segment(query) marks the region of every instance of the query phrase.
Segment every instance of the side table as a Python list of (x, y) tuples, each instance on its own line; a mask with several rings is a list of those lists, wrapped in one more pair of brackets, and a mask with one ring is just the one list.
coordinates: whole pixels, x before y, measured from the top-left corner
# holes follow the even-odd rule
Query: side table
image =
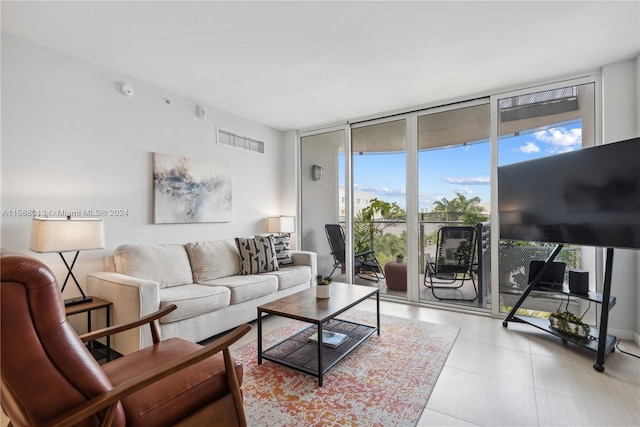
[[(106, 315), (106, 327), (111, 326), (110, 315), (110, 309), (113, 304), (113, 302), (94, 297), (92, 297), (92, 301), (65, 307), (65, 310), (67, 317), (77, 314), (83, 313), (87, 313), (87, 332), (91, 332), (92, 328), (91, 313), (93, 310), (105, 309)], [(87, 346), (94, 357), (98, 360), (105, 357), (108, 363), (111, 359), (110, 336), (106, 336), (106, 355), (102, 355), (102, 349), (98, 348), (95, 341), (87, 344)]]

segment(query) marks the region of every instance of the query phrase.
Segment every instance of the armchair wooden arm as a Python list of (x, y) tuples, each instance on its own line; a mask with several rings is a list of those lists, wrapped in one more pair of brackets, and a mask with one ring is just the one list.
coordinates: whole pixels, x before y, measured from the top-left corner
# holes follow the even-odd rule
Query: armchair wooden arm
[[(104, 419), (103, 425), (110, 425), (117, 403), (123, 398), (135, 392), (140, 390), (157, 381), (205, 359), (221, 351), (223, 352), (228, 385), (232, 392), (234, 400), (242, 400), (241, 393), (229, 350), (229, 346), (237, 341), (251, 329), (251, 325), (245, 324), (238, 327), (230, 333), (198, 351), (177, 359), (117, 386), (105, 393), (92, 399), (60, 416), (47, 425), (54, 426), (66, 426), (75, 424), (103, 409), (108, 408), (108, 414)], [(175, 305), (145, 317), (148, 321), (150, 317), (155, 319), (158, 313), (165, 311), (169, 312), (175, 310)], [(241, 425), (246, 425), (243, 412), (238, 414), (241, 419)], [(105, 328), (104, 330), (118, 329), (118, 326), (111, 328)], [(143, 320), (131, 323), (137, 324)], [(85, 334), (89, 336), (94, 334)]]
[(84, 342), (88, 342), (110, 335), (144, 325), (148, 323), (151, 329), (151, 332), (154, 344), (160, 342), (160, 336), (155, 321), (173, 311), (178, 307), (174, 303), (162, 309), (134, 321), (97, 330), (78, 336)]

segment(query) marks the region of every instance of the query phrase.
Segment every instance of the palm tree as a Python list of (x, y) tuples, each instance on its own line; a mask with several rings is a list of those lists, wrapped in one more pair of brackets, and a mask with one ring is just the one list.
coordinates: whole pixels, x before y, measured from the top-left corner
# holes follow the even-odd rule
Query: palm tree
[[(384, 228), (389, 226), (393, 222), (401, 222), (406, 220), (406, 212), (395, 203), (390, 203), (375, 198), (370, 201), (369, 205), (356, 214), (353, 221), (354, 229), (354, 245), (356, 253), (360, 252), (364, 252), (372, 249), (373, 239), (375, 235), (382, 235)], [(377, 222), (376, 219), (384, 219), (386, 222)]]
[(451, 221), (450, 214), (455, 212), (455, 207), (456, 203), (455, 199), (450, 201), (444, 197), (442, 199), (433, 203), (434, 206), (433, 211), (441, 214), (444, 221)]
[(444, 221), (451, 221), (458, 220), (462, 217), (465, 222), (467, 218), (473, 217), (475, 222), (479, 222), (486, 221), (487, 217), (480, 214), (485, 209), (480, 205), (481, 199), (478, 197), (469, 198), (458, 192), (455, 199), (449, 200), (445, 197), (433, 203), (434, 207), (433, 211), (441, 213), (443, 217)]
[(459, 213), (463, 215), (469, 213), (478, 213), (482, 211), (484, 207), (478, 206), (481, 201), (480, 197), (475, 197), (468, 199), (464, 195), (460, 193), (456, 193), (456, 206)]

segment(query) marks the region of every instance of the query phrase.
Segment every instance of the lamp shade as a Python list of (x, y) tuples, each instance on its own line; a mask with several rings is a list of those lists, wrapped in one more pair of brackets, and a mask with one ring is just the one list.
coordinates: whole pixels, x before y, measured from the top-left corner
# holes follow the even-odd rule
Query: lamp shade
[(61, 252), (100, 249), (104, 248), (104, 224), (102, 219), (73, 218), (33, 218), (32, 223), (30, 247), (32, 251), (41, 253), (48, 252)]
[(288, 216), (281, 216), (277, 217), (269, 217), (268, 220), (267, 232), (272, 233), (290, 233), (295, 232), (295, 224), (294, 217)]

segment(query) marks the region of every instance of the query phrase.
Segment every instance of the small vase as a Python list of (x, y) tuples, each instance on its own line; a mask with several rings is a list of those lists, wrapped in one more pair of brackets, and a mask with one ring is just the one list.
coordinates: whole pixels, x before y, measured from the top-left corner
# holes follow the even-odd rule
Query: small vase
[(404, 259), (403, 257), (396, 257), (396, 263), (403, 263)]
[(316, 284), (316, 297), (320, 299), (326, 299), (330, 297), (330, 290), (331, 286), (329, 285), (322, 285), (318, 284), (317, 286)]

